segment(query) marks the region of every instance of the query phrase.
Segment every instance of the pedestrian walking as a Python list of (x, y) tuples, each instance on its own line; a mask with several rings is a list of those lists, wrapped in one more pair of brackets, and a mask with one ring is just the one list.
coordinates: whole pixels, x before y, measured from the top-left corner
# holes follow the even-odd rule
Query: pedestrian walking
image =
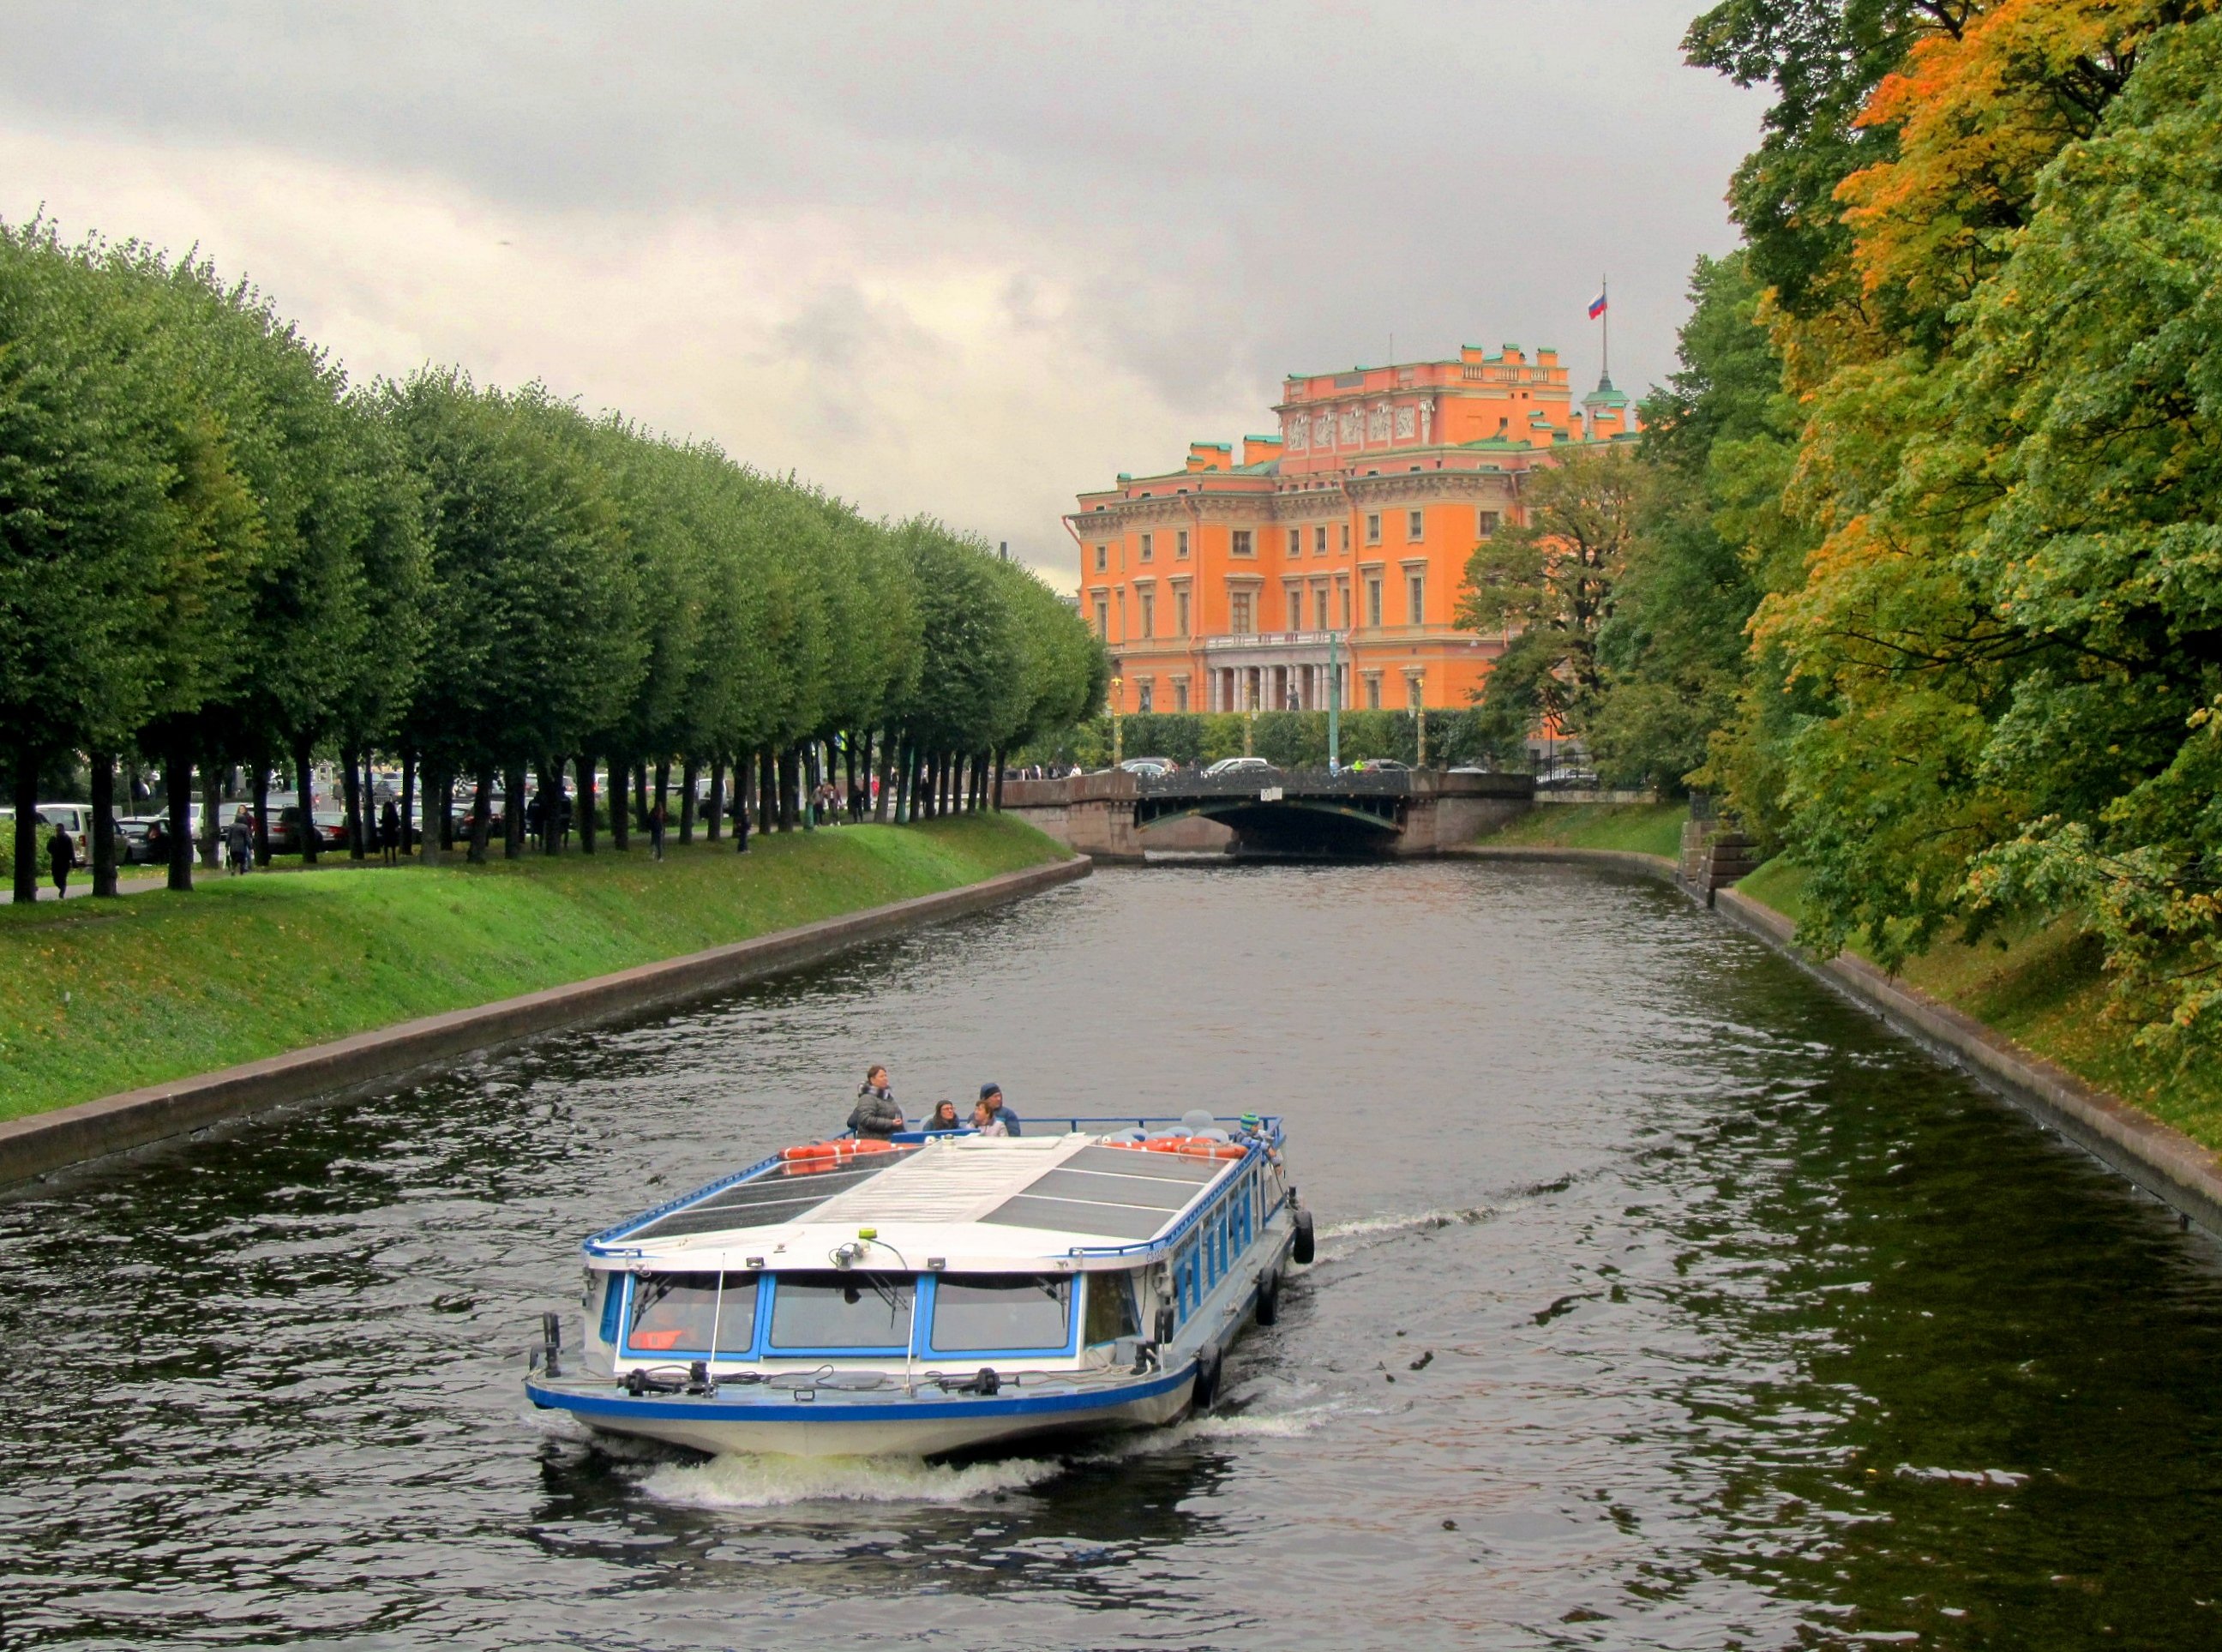
[(60, 898), (66, 898), (68, 874), (80, 864), (74, 842), (66, 829), (57, 826), (49, 839), (47, 851), (51, 875)]
[(651, 807), (649, 815), (649, 832), (653, 858), (659, 863), (664, 858), (666, 815), (664, 805), (659, 801)]
[(242, 807), (236, 810), (233, 820), (225, 826), (223, 836), (223, 849), (232, 876), (244, 875), (251, 868), (254, 849), (253, 826), (247, 809)]
[(383, 804), (380, 821), (379, 837), (384, 863), (389, 866), (397, 865), (403, 829), (396, 801), (389, 796)]

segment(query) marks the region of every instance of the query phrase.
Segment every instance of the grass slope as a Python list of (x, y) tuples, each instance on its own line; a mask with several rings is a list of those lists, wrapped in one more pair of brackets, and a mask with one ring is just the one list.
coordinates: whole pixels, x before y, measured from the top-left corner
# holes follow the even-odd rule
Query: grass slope
[(1685, 803), (1540, 805), (1482, 841), (1491, 844), (1630, 851), (1673, 857), (1679, 854), (1681, 826), (1688, 813)]
[(863, 826), (754, 839), (745, 858), (726, 844), (672, 847), (662, 865), (633, 852), (394, 870), (338, 863), (311, 872), (205, 879), (193, 894), (147, 893), (116, 901), (0, 908), (0, 1119), (268, 1056), (415, 1017), (489, 1002), (971, 882), (1064, 857), (1054, 842), (1014, 820), (978, 816), (907, 828)]
[[(2132, 1027), (2116, 1017), (2098, 943), (2071, 920), (1968, 945), (1948, 942), (1905, 964), (1902, 976), (1908, 983), (2162, 1120), (2210, 1147), (2222, 1149), (2222, 1075), (2210, 1064), (2188, 1063), (2135, 1046)], [(1779, 857), (1758, 869), (1736, 886), (1739, 891), (1794, 919), (1801, 916), (1803, 872)]]

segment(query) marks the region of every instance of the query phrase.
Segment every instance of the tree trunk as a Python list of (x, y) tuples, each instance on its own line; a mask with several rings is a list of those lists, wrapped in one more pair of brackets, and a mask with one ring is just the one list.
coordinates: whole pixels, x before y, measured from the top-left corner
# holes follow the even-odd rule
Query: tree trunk
[(504, 859), (517, 859), (522, 855), (524, 836), (524, 772), (522, 765), (504, 767), (499, 772), (504, 805)]
[[(168, 742), (164, 755), (165, 779), (171, 836), (166, 886), (173, 891), (190, 891), (192, 888), (191, 788), (191, 763), (182, 736), (175, 736)], [(28, 763), (26, 753), (26, 766), (30, 768), (34, 801), (35, 797), (35, 765)], [(35, 855), (30, 860), (35, 886)], [(19, 816), (19, 823), (28, 813), (28, 807)], [(19, 876), (23, 863), (19, 860)]]
[(667, 757), (659, 760), (655, 767), (654, 783), (654, 807), (660, 813), (664, 826), (664, 834), (667, 844), (670, 839), (672, 821), (668, 803), (669, 782), (671, 764)]
[(597, 848), (597, 828), (598, 794), (596, 778), (596, 755), (590, 751), (581, 752), (576, 760), (578, 799), (576, 817), (580, 826), (581, 851), (588, 855), (595, 854)]
[(756, 774), (755, 797), (756, 829), (760, 832), (769, 832), (775, 827), (776, 788), (773, 756), (768, 748), (757, 750), (754, 758)]
[(495, 776), (492, 765), (482, 762), (476, 772), (470, 820), (468, 862), (473, 864), (485, 864), (490, 829), (491, 796)]
[(710, 783), (705, 822), (706, 841), (714, 844), (721, 840), (721, 819), (724, 809), (726, 761), (721, 751), (712, 757)]
[(744, 751), (736, 755), (733, 765), (733, 786), (732, 816), (737, 853), (747, 853), (752, 821), (750, 777), (751, 765), (750, 755)]
[(294, 760), (297, 780), (296, 793), (298, 801), (299, 849), (304, 866), (312, 866), (317, 864), (319, 844), (314, 820), (315, 807), (314, 783), (309, 745), (304, 741), (297, 743), (294, 749)]
[(1003, 788), (1007, 754), (1005, 751), (999, 748), (991, 754), (992, 771), (992, 811), (1000, 813), (1003, 808)]
[(267, 868), (272, 857), (269, 833), (269, 763), (267, 756), (259, 756), (250, 789), (253, 822), (253, 859), (257, 868)]
[(419, 836), (422, 863), (428, 867), (439, 864), (447, 845), (444, 818), (450, 784), (443, 765), (429, 760), (422, 765), (420, 807), (422, 821)]
[(200, 803), (201, 824), (198, 854), (202, 864), (212, 869), (217, 865), (220, 851), (217, 828), (220, 815), (222, 777), (212, 763), (203, 776)]
[(356, 753), (350, 749), (342, 751), (341, 758), (343, 775), (343, 795), (349, 860), (360, 862), (365, 858), (362, 825), (362, 796)]
[[(38, 880), (39, 851), (36, 815), (38, 768), (36, 755), (27, 745), (20, 744), (14, 749), (13, 794), (14, 797), (12, 899), (23, 904), (35, 901)], [(172, 844), (172, 876), (174, 888), (178, 871), (177, 845)], [(190, 888), (190, 873), (187, 870), (185, 887)]]
[(114, 897), (117, 893), (115, 821), (115, 762), (112, 753), (96, 751), (90, 754), (90, 795), (93, 821), (91, 848), (93, 896)]
[(691, 756), (682, 756), (681, 779), (682, 792), (679, 826), (679, 842), (683, 845), (692, 845), (694, 839), (696, 805), (696, 789), (700, 777), (700, 767), (699, 759)]
[(819, 766), (819, 744), (814, 738), (804, 744), (799, 751), (798, 784), (801, 801), (801, 824), (806, 832), (813, 830), (818, 824), (818, 791), (822, 772)]
[(610, 764), (611, 788), (608, 795), (613, 851), (627, 852), (630, 846), (630, 814), (628, 800), (630, 762), (613, 756)]
[(782, 834), (795, 830), (795, 788), (798, 769), (798, 760), (795, 748), (789, 746), (778, 751), (775, 764), (777, 780), (776, 827)]
[(893, 796), (897, 743), (892, 730), (882, 730), (879, 738), (879, 784), (874, 803), (874, 820), (879, 824), (887, 824), (894, 801)]
[(634, 772), (634, 825), (642, 831), (647, 831), (650, 806), (649, 800), (649, 766), (644, 760), (636, 765)]
[(401, 836), (399, 851), (405, 858), (413, 853), (416, 824), (413, 817), (417, 776), (417, 754), (413, 751), (405, 752), (403, 758), (402, 785), (399, 812)]

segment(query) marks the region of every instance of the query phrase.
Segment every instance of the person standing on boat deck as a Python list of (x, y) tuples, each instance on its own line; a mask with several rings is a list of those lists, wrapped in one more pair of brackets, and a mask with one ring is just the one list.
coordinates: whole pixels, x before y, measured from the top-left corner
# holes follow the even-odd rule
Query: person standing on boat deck
[(848, 1121), (848, 1128), (860, 1137), (887, 1139), (906, 1128), (904, 1118), (888, 1087), (887, 1069), (876, 1064), (868, 1070), (866, 1079)]
[(938, 1102), (923, 1128), (926, 1134), (953, 1133), (960, 1131), (963, 1127), (957, 1115), (953, 1102), (945, 1099)]
[(1020, 1121), (1005, 1103), (1000, 1086), (993, 1082), (982, 1086), (979, 1097), (980, 1106), (987, 1109), (993, 1121), (1001, 1128), (994, 1133), (1015, 1137), (1022, 1134)]

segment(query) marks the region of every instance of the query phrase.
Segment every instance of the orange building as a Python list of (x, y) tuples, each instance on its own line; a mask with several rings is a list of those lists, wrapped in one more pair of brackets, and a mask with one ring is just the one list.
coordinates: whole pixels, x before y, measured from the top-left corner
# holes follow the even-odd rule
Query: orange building
[(1458, 630), (1453, 616), (1466, 561), (1480, 539), (1520, 520), (1525, 474), (1570, 443), (1633, 438), (1636, 428), (1628, 399), (1606, 379), (1577, 406), (1555, 350), (1465, 347), (1457, 359), (1287, 379), (1278, 435), (1246, 437), (1239, 464), (1228, 443), (1193, 443), (1183, 468), (1148, 477), (1120, 474), (1113, 489), (1083, 494), (1065, 523), (1080, 549), (1080, 610), (1108, 644), (1118, 682), (1112, 694), (1123, 712), (1326, 708), (1332, 632), (1344, 708), (1466, 706), (1506, 640)]

